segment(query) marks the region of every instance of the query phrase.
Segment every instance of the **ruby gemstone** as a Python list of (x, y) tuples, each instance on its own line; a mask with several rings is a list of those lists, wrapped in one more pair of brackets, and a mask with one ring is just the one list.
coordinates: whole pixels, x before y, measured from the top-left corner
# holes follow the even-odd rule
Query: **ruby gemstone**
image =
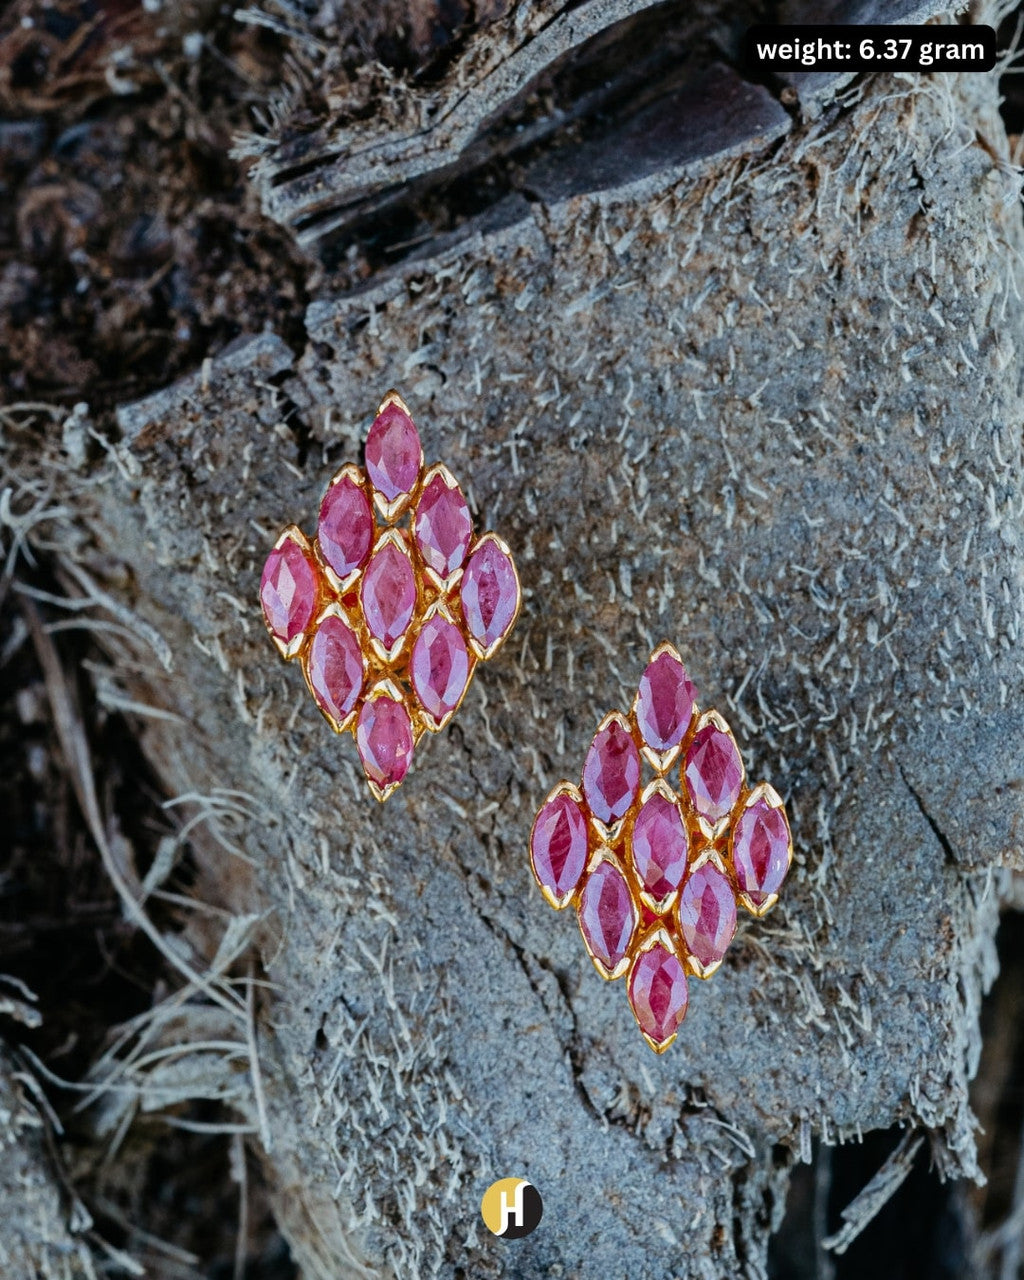
[(530, 849), (532, 866), (539, 882), (558, 900), (575, 891), (584, 868), (588, 845), (585, 819), (578, 803), (570, 796), (563, 793), (549, 799), (537, 815), (531, 835)]
[(422, 446), (416, 427), (406, 412), (395, 403), (391, 403), (377, 416), (368, 433), (365, 450), (367, 472), (374, 487), (388, 502), (413, 491), (423, 462)]
[(688, 1001), (688, 987), (685, 973), (677, 957), (659, 942), (638, 956), (632, 968), (628, 984), (628, 997), (642, 1031), (660, 1048), (676, 1033), (686, 1014)]
[(467, 686), (469, 674), (469, 657), (465, 641), (458, 628), (436, 613), (422, 627), (413, 646), (410, 668), (412, 684), (422, 706), (435, 723), (440, 722), (458, 706)]
[(364, 563), (369, 552), (373, 533), (373, 520), (369, 502), (362, 488), (348, 475), (344, 475), (328, 488), (320, 507), (317, 540), (325, 562), (340, 579), (344, 579)]
[(310, 645), (307, 670), (317, 704), (337, 721), (341, 723), (352, 710), (363, 686), (363, 663), (359, 644), (356, 635), (344, 620), (334, 615), (328, 615), (320, 624)]
[(365, 620), (370, 633), (389, 651), (404, 634), (412, 618), (416, 602), (416, 586), (413, 568), (409, 557), (393, 542), (387, 542), (373, 554), (363, 576), (360, 589), (360, 599)]
[(385, 695), (364, 702), (358, 717), (356, 737), (359, 752), (367, 778), (383, 789), (402, 780), (407, 772), (413, 751), (413, 736), (410, 716), (403, 703)]
[(636, 818), (632, 834), (631, 845), (633, 864), (646, 890), (655, 901), (659, 903), (680, 886), (686, 869), (688, 850), (688, 839), (679, 806), (660, 793), (654, 791), (643, 804)]
[(755, 906), (760, 906), (779, 891), (789, 869), (791, 854), (790, 834), (784, 811), (769, 805), (763, 795), (746, 808), (736, 823), (732, 847), (733, 861), (739, 890), (747, 895)]
[(710, 863), (704, 863), (687, 878), (679, 897), (679, 917), (680, 931), (688, 950), (705, 968), (721, 961), (735, 933), (737, 916), (735, 899), (728, 879), (719, 869)]
[(472, 535), (472, 521), (464, 496), (458, 487), (449, 488), (442, 475), (436, 473), (426, 484), (418, 501), (414, 523), (416, 542), (426, 564), (444, 580), (463, 565)]
[(317, 584), (315, 570), (303, 549), (294, 541), (289, 538), (270, 552), (261, 576), (260, 598), (267, 624), (278, 639), (287, 644), (307, 628), (312, 619), (317, 599)]
[(696, 697), (696, 691), (682, 663), (676, 655), (668, 651), (664, 651), (649, 664), (640, 680), (636, 708), (637, 721), (646, 745), (662, 753), (680, 745), (689, 726)]
[(588, 751), (583, 770), (583, 791), (592, 813), (603, 823), (610, 824), (625, 815), (636, 797), (640, 778), (640, 758), (632, 736), (624, 725), (617, 720), (612, 720), (596, 734)]
[(605, 861), (598, 864), (585, 882), (578, 905), (579, 924), (591, 952), (611, 971), (625, 956), (637, 922), (637, 914), (626, 882), (620, 870), (610, 862)]
[(713, 824), (729, 814), (739, 798), (743, 780), (743, 769), (737, 746), (731, 736), (713, 724), (707, 724), (694, 738), (687, 752), (684, 770), (685, 781), (690, 798), (697, 813)]
[(519, 585), (516, 571), (510, 556), (494, 541), (484, 541), (475, 550), (468, 561), (461, 584), (461, 597), (464, 618), (470, 634), (486, 651), (506, 635), (511, 628), (519, 606)]

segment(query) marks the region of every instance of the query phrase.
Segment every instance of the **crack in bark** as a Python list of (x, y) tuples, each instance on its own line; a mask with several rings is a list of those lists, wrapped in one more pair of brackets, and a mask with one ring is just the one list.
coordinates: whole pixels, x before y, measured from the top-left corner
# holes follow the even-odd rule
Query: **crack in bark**
[[(573, 1086), (587, 1114), (596, 1121), (628, 1127), (624, 1122), (608, 1116), (595, 1105), (582, 1081), (583, 1059), (577, 1018), (567, 991), (565, 977), (534, 955), (533, 959), (539, 967), (553, 977), (573, 1026), (571, 1039), (566, 1048)], [(471, 904), (478, 918), (491, 935), (507, 946), (516, 959), (530, 987), (557, 1033), (545, 993), (536, 981), (528, 963), (526, 949), (516, 942), (494, 917), (485, 912), (475, 898), (471, 888), (476, 874), (460, 860), (453, 850), (453, 857), (465, 880)]]
[(902, 780), (908, 791), (914, 800), (921, 814), (936, 837), (945, 853), (951, 865), (959, 866), (961, 861), (950, 841), (926, 807), (920, 794), (910, 782), (902, 765), (897, 765)]

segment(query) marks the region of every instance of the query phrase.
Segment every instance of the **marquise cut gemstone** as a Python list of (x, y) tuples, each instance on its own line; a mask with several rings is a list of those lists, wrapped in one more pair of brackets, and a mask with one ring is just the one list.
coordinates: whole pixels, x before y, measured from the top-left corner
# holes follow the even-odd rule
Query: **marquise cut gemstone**
[(636, 708), (637, 722), (645, 743), (656, 751), (663, 752), (680, 745), (689, 726), (696, 697), (696, 691), (682, 663), (676, 655), (665, 650), (649, 664), (640, 680)]
[(729, 814), (739, 798), (743, 780), (743, 768), (737, 747), (732, 737), (713, 724), (708, 724), (695, 735), (686, 754), (684, 776), (689, 796), (697, 813), (713, 824)]
[(640, 757), (632, 736), (624, 725), (617, 720), (612, 720), (596, 734), (588, 751), (583, 770), (583, 792), (592, 812), (602, 823), (609, 824), (623, 817), (633, 803), (638, 791), (640, 776)]
[(449, 488), (442, 475), (436, 473), (425, 485), (417, 504), (414, 527), (417, 545), (426, 564), (444, 580), (454, 573), (464, 562), (472, 536), (472, 521), (464, 496), (458, 487)]
[(781, 809), (772, 807), (762, 795), (747, 807), (736, 823), (732, 849), (734, 866), (739, 890), (747, 895), (755, 906), (760, 906), (773, 895), (778, 893), (789, 869), (791, 850), (790, 834), (784, 813)]
[(737, 916), (735, 899), (728, 878), (716, 867), (709, 862), (704, 864), (691, 873), (683, 886), (679, 900), (679, 918), (680, 932), (690, 953), (705, 967), (720, 963), (735, 933)]
[(685, 1016), (688, 1002), (688, 987), (685, 973), (677, 957), (659, 942), (637, 957), (629, 977), (628, 996), (641, 1029), (659, 1048), (676, 1034)]
[(680, 886), (686, 869), (688, 850), (688, 838), (679, 807), (664, 795), (654, 791), (642, 805), (635, 821), (631, 842), (633, 864), (646, 890), (658, 904)]
[(339, 578), (344, 579), (364, 563), (369, 553), (373, 532), (373, 520), (369, 502), (362, 488), (349, 475), (343, 475), (337, 482), (329, 487), (322, 501), (319, 514), (317, 540), (324, 560)]
[(363, 576), (360, 588), (360, 597), (364, 617), (370, 633), (388, 649), (392, 648), (405, 633), (412, 618), (416, 602), (416, 582), (410, 558), (393, 542), (387, 542), (373, 554)]
[(413, 751), (413, 736), (411, 719), (404, 704), (385, 694), (363, 704), (358, 717), (356, 737), (358, 749), (366, 776), (382, 789), (401, 781), (407, 772)]
[(377, 416), (368, 433), (365, 450), (367, 472), (375, 489), (389, 502), (413, 492), (423, 461), (421, 441), (413, 421), (399, 405), (391, 403)]
[(313, 617), (317, 596), (316, 572), (306, 554), (296, 542), (289, 538), (270, 552), (261, 575), (260, 598), (265, 618), (272, 632), (280, 641), (287, 644), (307, 628)]
[(309, 678), (317, 703), (337, 721), (341, 723), (352, 710), (362, 689), (363, 679), (363, 662), (357, 637), (345, 621), (334, 615), (328, 615), (320, 624), (310, 645), (308, 661)]
[(466, 566), (460, 588), (463, 613), (470, 634), (484, 649), (488, 649), (508, 633), (516, 616), (519, 603), (519, 582), (511, 559), (495, 541), (483, 541), (472, 554)]
[(585, 882), (578, 905), (579, 924), (591, 952), (610, 970), (614, 969), (626, 955), (637, 921), (637, 915), (627, 883), (619, 869), (610, 862), (605, 861), (598, 864)]
[(575, 891), (584, 869), (588, 845), (585, 819), (578, 803), (570, 796), (563, 793), (550, 798), (540, 810), (534, 823), (530, 845), (532, 865), (539, 881), (557, 900)]
[(458, 628), (441, 616), (434, 614), (422, 627), (413, 646), (410, 668), (411, 680), (418, 699), (435, 724), (456, 709), (465, 691), (469, 675), (469, 657), (465, 641)]

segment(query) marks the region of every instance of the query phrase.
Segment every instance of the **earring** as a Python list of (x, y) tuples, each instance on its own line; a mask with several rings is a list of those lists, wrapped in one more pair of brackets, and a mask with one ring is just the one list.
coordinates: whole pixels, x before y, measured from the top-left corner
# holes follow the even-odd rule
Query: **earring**
[[(556, 909), (574, 906), (585, 946), (601, 977), (611, 980), (627, 974), (627, 998), (644, 1039), (656, 1053), (663, 1053), (675, 1039), (688, 1007), (688, 975), (707, 978), (719, 967), (736, 929), (737, 904), (759, 918), (773, 907), (792, 861), (791, 834), (782, 800), (767, 782), (748, 790), (738, 748), (727, 723), (715, 710), (699, 712), (695, 691), (676, 649), (666, 641), (653, 650), (629, 714), (614, 710), (601, 721), (585, 758), (581, 788), (564, 781), (552, 790), (535, 818), (530, 841), (531, 867), (545, 899)], [(679, 762), (678, 793), (668, 775)], [(641, 787), (644, 761), (654, 776)]]
[(469, 508), (454, 476), (440, 463), (425, 469), (420, 437), (402, 397), (389, 390), (368, 433), (365, 449), (366, 471), (347, 463), (333, 476), (321, 503), (316, 536), (311, 540), (294, 524), (280, 534), (264, 566), (259, 592), (264, 618), (275, 646), (286, 660), (298, 659), (312, 697), (335, 733), (352, 732), (370, 791), (383, 802), (404, 779), (417, 741), (425, 731), (438, 732), (449, 722), (465, 696), (477, 662), (492, 657), (513, 628), (521, 606), (520, 584), (509, 546), (493, 532), (474, 538)]

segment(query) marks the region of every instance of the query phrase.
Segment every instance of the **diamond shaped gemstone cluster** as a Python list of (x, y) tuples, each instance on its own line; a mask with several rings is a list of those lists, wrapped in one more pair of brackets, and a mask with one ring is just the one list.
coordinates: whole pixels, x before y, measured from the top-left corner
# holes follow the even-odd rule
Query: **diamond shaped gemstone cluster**
[(659, 1054), (673, 1043), (687, 1011), (690, 977), (708, 978), (720, 965), (736, 930), (738, 906), (760, 918), (773, 907), (792, 861), (791, 833), (782, 800), (767, 782), (748, 789), (738, 748), (727, 723), (715, 710), (699, 711), (696, 691), (675, 648), (666, 641), (653, 651), (628, 715), (613, 710), (600, 724), (585, 757), (580, 787), (563, 781), (549, 794), (534, 822), (530, 842), (531, 866), (544, 897), (557, 909), (573, 906), (587, 952), (604, 979), (626, 976), (628, 1001), (645, 1040)]
[(420, 436), (401, 397), (394, 390), (385, 397), (366, 439), (365, 472), (351, 463), (333, 476), (321, 503), (316, 534), (312, 541), (294, 524), (282, 532), (264, 566), (259, 594), (267, 628), (282, 657), (298, 660), (314, 701), (335, 732), (352, 731), (370, 790), (381, 801), (403, 781), (421, 734), (442, 730), (462, 702), (478, 662), (490, 658), (512, 630), (522, 602), (517, 572), (508, 545), (493, 532), (475, 536), (468, 504), (454, 476), (440, 463), (425, 469)]

